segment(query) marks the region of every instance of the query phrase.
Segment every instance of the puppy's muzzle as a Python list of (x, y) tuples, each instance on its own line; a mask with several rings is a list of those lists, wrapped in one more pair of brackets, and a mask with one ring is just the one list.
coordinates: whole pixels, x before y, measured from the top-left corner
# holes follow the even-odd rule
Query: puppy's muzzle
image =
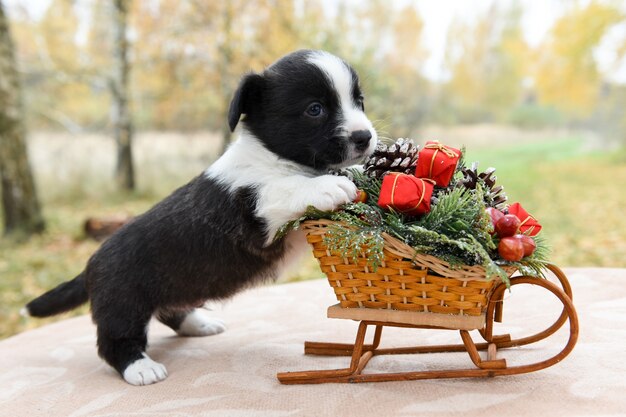
[(361, 151), (365, 151), (368, 147), (370, 141), (372, 137), (372, 133), (368, 130), (358, 130), (352, 132), (349, 139), (355, 146), (356, 150)]

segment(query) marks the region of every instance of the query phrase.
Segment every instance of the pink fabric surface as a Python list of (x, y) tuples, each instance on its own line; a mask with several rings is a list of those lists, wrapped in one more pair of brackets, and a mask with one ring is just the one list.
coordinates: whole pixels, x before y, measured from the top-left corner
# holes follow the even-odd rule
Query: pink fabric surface
[[(352, 342), (357, 324), (347, 320), (332, 320), (325, 317), (326, 308), (337, 301), (325, 280), (270, 286), (249, 291), (218, 307), (214, 314), (224, 319), (228, 327), (225, 333), (204, 338), (179, 338), (169, 329), (156, 322), (151, 325), (148, 354), (168, 368), (170, 377), (156, 385), (137, 387), (128, 385), (95, 355), (95, 329), (88, 316), (70, 319), (21, 334), (0, 342), (0, 416), (207, 416), (273, 416), (539, 416), (626, 415), (626, 269), (565, 269), (572, 285), (580, 322), (580, 338), (573, 352), (562, 363), (535, 373), (486, 379), (456, 379), (358, 384), (280, 385), (276, 378), (276, 372), (347, 367), (349, 358), (303, 356), (304, 340)], [(503, 330), (519, 336), (549, 325), (560, 310), (555, 298), (539, 289), (527, 285), (514, 288), (505, 301)], [(373, 358), (366, 370), (383, 372), (472, 367), (466, 353), (382, 356)], [(458, 331), (390, 329), (383, 332), (383, 346), (398, 346), (459, 342)], [(560, 350), (568, 335), (566, 327), (544, 342), (498, 353), (512, 364), (539, 360)]]

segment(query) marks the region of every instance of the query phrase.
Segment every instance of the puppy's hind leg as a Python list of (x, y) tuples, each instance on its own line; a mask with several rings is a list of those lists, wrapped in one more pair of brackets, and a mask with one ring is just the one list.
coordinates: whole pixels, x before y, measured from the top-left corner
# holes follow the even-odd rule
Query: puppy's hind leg
[(207, 311), (201, 308), (186, 310), (166, 310), (160, 311), (157, 315), (157, 319), (171, 328), (180, 336), (189, 337), (195, 337), (208, 336), (222, 333), (225, 329), (225, 324), (221, 320), (210, 317)]
[(148, 385), (164, 380), (167, 376), (166, 368), (161, 364), (154, 361), (145, 353), (147, 342), (147, 326), (151, 315), (149, 312), (140, 314), (135, 312), (130, 315), (128, 311), (112, 309), (110, 305), (105, 315), (97, 315), (98, 310), (94, 310), (94, 320), (98, 327), (98, 352), (101, 357), (121, 374), (125, 381), (133, 385)]

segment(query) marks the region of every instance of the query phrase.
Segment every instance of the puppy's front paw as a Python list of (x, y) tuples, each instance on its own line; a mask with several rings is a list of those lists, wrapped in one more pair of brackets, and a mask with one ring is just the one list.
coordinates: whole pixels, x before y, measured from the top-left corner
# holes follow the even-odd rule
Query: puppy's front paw
[(225, 329), (225, 325), (221, 320), (210, 317), (208, 313), (201, 309), (195, 309), (186, 316), (177, 331), (179, 336), (192, 337), (197, 337), (208, 336), (222, 333)]
[(138, 386), (154, 384), (155, 383), (164, 380), (168, 375), (165, 367), (161, 364), (154, 361), (144, 353), (144, 358), (137, 360), (128, 366), (126, 368), (123, 373), (123, 378), (130, 384)]
[(311, 191), (311, 200), (309, 204), (321, 210), (330, 211), (334, 210), (341, 205), (355, 200), (357, 193), (356, 185), (346, 177), (340, 176), (325, 175), (315, 179), (314, 187)]

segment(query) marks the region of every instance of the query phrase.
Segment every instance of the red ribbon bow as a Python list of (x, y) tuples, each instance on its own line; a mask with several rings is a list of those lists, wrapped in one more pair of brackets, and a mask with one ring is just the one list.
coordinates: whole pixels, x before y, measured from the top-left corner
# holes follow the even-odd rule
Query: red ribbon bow
[(518, 217), (521, 222), (520, 228), (520, 232), (531, 236), (535, 236), (541, 231), (542, 227), (536, 219), (531, 215), (522, 207), (520, 203), (514, 203), (509, 207), (508, 212)]

